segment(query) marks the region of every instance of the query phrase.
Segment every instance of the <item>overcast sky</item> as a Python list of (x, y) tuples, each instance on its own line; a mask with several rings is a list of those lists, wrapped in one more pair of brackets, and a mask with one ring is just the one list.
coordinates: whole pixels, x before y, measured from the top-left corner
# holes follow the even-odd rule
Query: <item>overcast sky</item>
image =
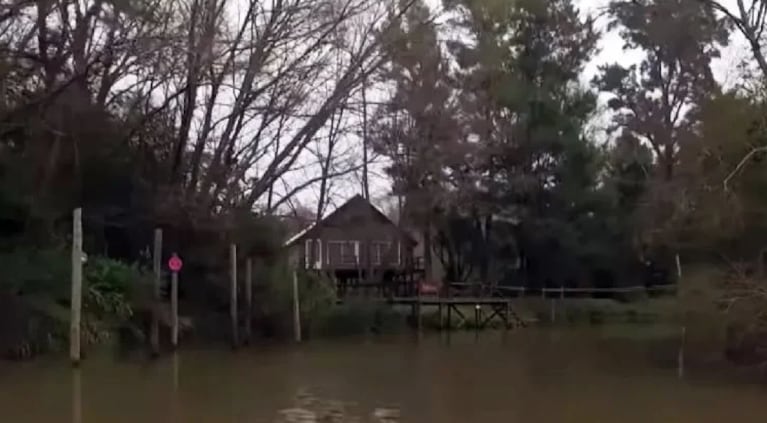
[[(594, 74), (598, 65), (617, 61), (622, 64), (637, 63), (642, 57), (640, 53), (624, 52), (623, 47), (623, 42), (616, 30), (608, 33), (604, 33), (600, 45), (600, 52), (588, 67), (584, 76), (590, 79)], [(748, 58), (750, 54), (744, 41), (738, 34), (733, 34), (730, 45), (723, 51), (722, 57), (714, 63), (713, 68), (715, 75), (719, 81), (725, 85), (731, 85), (737, 76), (737, 65), (743, 60)], [(610, 0), (576, 0), (576, 4), (580, 7), (582, 12), (598, 16), (600, 11), (604, 9)], [(597, 20), (598, 29), (605, 32), (608, 21), (608, 17), (604, 16)], [(737, 0), (720, 0), (725, 7), (735, 10)]]

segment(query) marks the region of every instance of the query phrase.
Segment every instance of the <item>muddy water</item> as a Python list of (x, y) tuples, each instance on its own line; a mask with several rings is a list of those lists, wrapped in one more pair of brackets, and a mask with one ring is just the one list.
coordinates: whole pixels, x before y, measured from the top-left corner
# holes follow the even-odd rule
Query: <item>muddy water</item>
[(193, 349), (150, 363), (140, 360), (120, 360), (109, 354), (91, 354), (80, 371), (72, 371), (61, 358), (49, 358), (21, 364), (0, 364), (0, 422), (144, 422), (412, 422), (425, 423), (592, 422), (759, 423), (767, 422), (767, 388), (715, 378), (697, 377), (688, 370), (682, 380), (672, 362), (660, 366), (648, 351), (648, 341), (616, 336), (619, 330), (591, 329), (579, 330), (524, 329), (505, 335), (493, 333), (454, 335), (448, 340), (440, 336), (387, 338), (308, 343), (300, 347), (282, 346), (253, 347), (233, 353), (227, 350)]

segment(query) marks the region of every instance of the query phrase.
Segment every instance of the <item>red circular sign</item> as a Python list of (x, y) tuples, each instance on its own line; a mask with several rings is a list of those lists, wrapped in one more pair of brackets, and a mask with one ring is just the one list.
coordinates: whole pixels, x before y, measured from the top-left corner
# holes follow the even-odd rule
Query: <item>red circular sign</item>
[(168, 263), (168, 267), (169, 267), (171, 271), (176, 272), (180, 271), (183, 265), (183, 263), (181, 259), (175, 254), (173, 254), (169, 260)]

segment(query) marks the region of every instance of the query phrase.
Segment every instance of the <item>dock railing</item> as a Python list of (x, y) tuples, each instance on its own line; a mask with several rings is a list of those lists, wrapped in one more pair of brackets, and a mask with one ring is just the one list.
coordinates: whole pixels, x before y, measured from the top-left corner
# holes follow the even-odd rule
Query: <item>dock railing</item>
[(646, 293), (652, 295), (675, 294), (678, 288), (675, 284), (658, 285), (603, 288), (595, 287), (541, 287), (533, 288), (522, 286), (516, 286), (450, 282), (443, 287), (443, 295), (451, 297), (468, 295), (478, 297), (525, 297), (538, 295), (544, 298), (562, 298), (603, 296), (608, 297), (629, 294), (637, 294)]
[[(657, 285), (602, 288), (598, 287), (533, 287), (457, 282), (444, 282), (439, 290), (432, 292), (422, 293), (422, 295), (449, 298), (469, 297), (478, 298), (504, 298), (539, 297), (545, 299), (585, 298), (619, 298), (645, 294), (652, 296), (675, 295), (678, 288), (677, 285)], [(372, 282), (364, 280), (351, 279), (340, 282), (337, 286), (339, 297), (395, 297), (416, 296), (419, 292), (419, 283), (405, 279), (385, 282), (378, 281)]]

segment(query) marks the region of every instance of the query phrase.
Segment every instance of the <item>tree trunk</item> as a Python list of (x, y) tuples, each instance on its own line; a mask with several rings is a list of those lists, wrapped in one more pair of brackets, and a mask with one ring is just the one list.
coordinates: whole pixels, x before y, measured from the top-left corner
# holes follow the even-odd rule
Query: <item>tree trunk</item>
[(362, 141), (363, 153), (362, 186), (364, 198), (370, 202), (369, 178), (368, 159), (368, 129), (367, 106), (367, 97), (366, 93), (367, 87), (367, 77), (363, 79), (362, 86)]

